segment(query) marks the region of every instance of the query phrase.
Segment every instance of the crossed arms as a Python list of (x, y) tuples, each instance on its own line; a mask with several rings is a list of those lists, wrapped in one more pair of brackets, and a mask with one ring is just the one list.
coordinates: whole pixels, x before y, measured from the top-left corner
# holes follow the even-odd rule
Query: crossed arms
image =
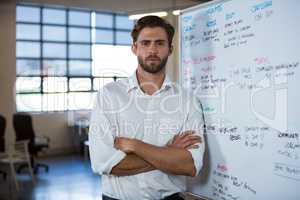
[(188, 109), (186, 113), (185, 120), (180, 133), (173, 138), (173, 140), (164, 146), (155, 146), (136, 139), (131, 139), (122, 137), (118, 137), (117, 123), (114, 112), (107, 112), (102, 108), (110, 106), (109, 101), (105, 99), (105, 94), (102, 99), (99, 92), (95, 107), (92, 113), (89, 132), (89, 146), (91, 162), (91, 166), (94, 172), (101, 174), (111, 174), (117, 176), (124, 176), (133, 175), (154, 170), (159, 170), (169, 174), (192, 176), (195, 176), (199, 171), (202, 165), (202, 161), (205, 145), (202, 136), (203, 126), (204, 122), (202, 118), (202, 110)]
[(112, 168), (111, 174), (118, 176), (124, 176), (133, 175), (157, 169), (170, 174), (190, 176), (196, 176), (196, 171), (193, 159), (188, 149), (194, 149), (200, 147), (196, 144), (201, 142), (201, 136), (195, 135), (194, 131), (187, 131), (183, 133), (176, 135), (171, 143), (163, 147), (160, 147), (146, 143), (136, 139), (132, 139), (121, 137), (117, 137), (114, 142), (114, 147), (126, 153), (126, 155), (124, 159)]

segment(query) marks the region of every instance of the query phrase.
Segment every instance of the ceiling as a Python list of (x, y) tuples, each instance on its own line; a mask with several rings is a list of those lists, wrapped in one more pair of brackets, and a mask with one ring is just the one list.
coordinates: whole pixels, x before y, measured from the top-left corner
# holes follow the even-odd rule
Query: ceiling
[(15, 0), (19, 3), (32, 3), (42, 5), (54, 5), (66, 7), (73, 7), (90, 9), (97, 10), (107, 11), (124, 12), (130, 14), (134, 14), (144, 12), (160, 11), (161, 10), (182, 9), (196, 5), (202, 3), (209, 1), (210, 0)]

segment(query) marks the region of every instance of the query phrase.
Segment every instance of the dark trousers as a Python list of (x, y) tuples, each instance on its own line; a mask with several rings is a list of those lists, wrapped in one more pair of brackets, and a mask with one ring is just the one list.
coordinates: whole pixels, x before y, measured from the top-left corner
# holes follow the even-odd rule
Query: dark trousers
[[(185, 199), (178, 194), (180, 193), (177, 193), (173, 194), (162, 199), (163, 200), (183, 200)], [(118, 199), (112, 198), (108, 196), (104, 195), (102, 195), (102, 200), (120, 200)]]

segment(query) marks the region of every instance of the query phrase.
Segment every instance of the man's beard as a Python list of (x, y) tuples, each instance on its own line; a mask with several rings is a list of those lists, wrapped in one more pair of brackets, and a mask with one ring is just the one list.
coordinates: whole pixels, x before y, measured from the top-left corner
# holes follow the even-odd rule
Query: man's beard
[[(163, 70), (165, 67), (168, 60), (168, 56), (165, 57), (161, 59), (158, 57), (154, 56), (154, 58), (160, 59), (160, 62), (157, 64), (153, 64), (155, 63), (149, 64), (151, 65), (146, 64), (146, 60), (149, 59), (151, 59), (151, 57), (147, 57), (145, 60), (145, 63), (144, 60), (140, 57), (138, 57), (138, 62), (142, 69), (147, 72), (153, 74), (155, 74)], [(156, 60), (155, 62), (157, 62)]]

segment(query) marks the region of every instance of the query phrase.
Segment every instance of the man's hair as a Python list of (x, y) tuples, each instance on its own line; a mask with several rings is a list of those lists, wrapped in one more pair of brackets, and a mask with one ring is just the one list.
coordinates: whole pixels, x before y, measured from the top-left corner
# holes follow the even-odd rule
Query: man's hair
[(131, 36), (133, 40), (133, 42), (136, 42), (139, 35), (142, 30), (143, 29), (147, 27), (153, 28), (155, 27), (159, 27), (163, 28), (166, 32), (167, 33), (168, 41), (169, 46), (171, 46), (175, 30), (174, 31), (174, 27), (165, 20), (159, 17), (150, 15), (141, 18), (136, 22), (133, 29), (131, 33)]

